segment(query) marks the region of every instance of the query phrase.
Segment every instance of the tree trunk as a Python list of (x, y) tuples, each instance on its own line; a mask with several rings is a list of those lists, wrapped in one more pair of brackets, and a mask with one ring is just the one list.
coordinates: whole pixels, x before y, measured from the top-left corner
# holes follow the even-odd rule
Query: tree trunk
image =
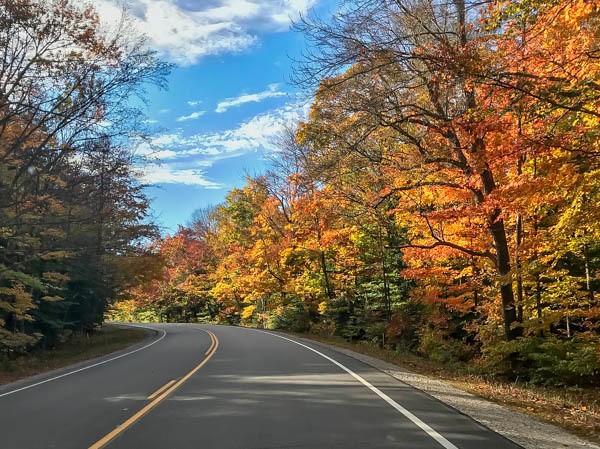
[(331, 287), (328, 273), (326, 263), (325, 252), (322, 250), (319, 251), (320, 255), (320, 261), (322, 272), (323, 272), (325, 288), (325, 292), (328, 299), (333, 299), (334, 297), (333, 292)]
[(501, 278), (501, 283), (500, 288), (505, 336), (507, 340), (511, 340), (517, 337), (521, 334), (520, 327), (513, 327), (518, 322), (517, 317), (514, 294), (511, 280), (509, 279), (510, 273), (510, 262), (509, 253), (504, 224), (503, 219), (498, 219), (489, 225), (489, 231), (493, 238), (496, 251), (497, 265), (497, 271)]
[(516, 218), (516, 238), (515, 259), (516, 271), (515, 275), (516, 279), (517, 307), (517, 319), (521, 324), (523, 321), (523, 308), (524, 300), (523, 295), (522, 266), (520, 253), (523, 235), (523, 219), (521, 214), (518, 214)]
[[(516, 271), (515, 275), (516, 279), (517, 299), (517, 319), (519, 323), (523, 323), (523, 310), (524, 302), (522, 274), (521, 249), (523, 238), (523, 216), (519, 213), (516, 218), (516, 224), (515, 235), (516, 239), (515, 250), (515, 265)], [(520, 177), (522, 173), (522, 166), (526, 159), (523, 156), (518, 159), (517, 166), (517, 173)], [(518, 125), (520, 135), (521, 133), (521, 119), (519, 116)]]
[[(496, 261), (497, 271), (500, 277), (500, 289), (502, 308), (504, 333), (507, 340), (511, 340), (521, 335), (521, 327), (513, 326), (518, 323), (512, 282), (510, 278), (510, 255), (504, 222), (501, 217), (501, 210), (498, 208), (493, 211), (489, 218), (488, 225), (488, 229), (493, 240), (496, 253)], [(495, 183), (491, 171), (488, 169), (481, 171), (481, 178), (483, 186), (483, 191), (486, 197), (495, 189)], [(482, 141), (479, 146), (484, 146)]]
[(539, 336), (542, 337), (544, 336), (543, 322), (542, 318), (543, 318), (542, 304), (541, 297), (541, 282), (539, 273), (536, 273), (536, 292), (535, 290), (536, 306), (538, 323), (539, 331)]
[[(542, 337), (544, 336), (543, 321), (542, 296), (541, 298), (541, 282), (540, 273), (536, 271), (535, 277), (536, 283), (536, 287), (535, 294), (537, 315), (539, 330), (539, 336)], [(538, 228), (538, 224), (537, 217), (534, 217), (533, 222), (534, 236), (537, 237)], [(537, 259), (537, 251), (534, 251), (534, 259), (538, 260)], [(535, 173), (535, 165), (534, 166), (534, 175)], [(535, 164), (535, 159), (533, 163)]]
[(585, 243), (583, 253), (584, 255), (585, 265), (586, 285), (586, 289), (588, 294), (589, 304), (589, 308), (593, 307), (594, 297), (594, 292), (591, 285), (591, 274), (590, 261), (588, 249), (588, 245)]
[(389, 321), (391, 317), (391, 303), (389, 283), (387, 272), (387, 269), (385, 261), (386, 254), (385, 253), (385, 248), (383, 242), (382, 230), (380, 225), (379, 227), (378, 240), (381, 258), (381, 265), (383, 285), (383, 290), (386, 315), (387, 320)]

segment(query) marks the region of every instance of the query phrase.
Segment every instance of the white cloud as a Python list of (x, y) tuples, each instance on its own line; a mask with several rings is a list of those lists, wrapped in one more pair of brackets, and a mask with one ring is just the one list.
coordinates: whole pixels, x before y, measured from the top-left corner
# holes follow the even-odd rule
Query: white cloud
[(270, 150), (276, 150), (273, 140), (288, 126), (295, 126), (298, 122), (307, 118), (310, 107), (309, 103), (291, 103), (271, 111), (257, 115), (246, 122), (241, 124), (233, 133), (234, 136), (245, 139), (253, 144), (254, 147), (263, 147)]
[(218, 155), (222, 153), (218, 148), (212, 147), (203, 148), (201, 147), (195, 147), (178, 152), (179, 157), (185, 156), (196, 155)]
[(267, 112), (259, 114), (233, 128), (216, 133), (202, 133), (184, 137), (179, 134), (169, 134), (158, 137), (154, 142), (157, 146), (169, 141), (170, 147), (178, 146), (178, 157), (187, 157), (193, 155), (200, 155), (217, 160), (243, 154), (261, 149), (272, 151), (277, 149), (274, 143), (275, 138), (281, 133), (286, 126), (293, 126), (307, 117), (310, 105), (309, 104), (294, 102)]
[(151, 165), (142, 179), (149, 183), (171, 183), (192, 184), (213, 189), (225, 187), (221, 184), (206, 179), (203, 171), (213, 166), (217, 161), (237, 157), (248, 153), (261, 151), (278, 151), (274, 141), (286, 126), (295, 126), (298, 121), (306, 119), (310, 105), (305, 103), (294, 102), (255, 116), (233, 128), (218, 132), (211, 132), (188, 135), (184, 135), (183, 130), (176, 132), (157, 136), (150, 141), (141, 143), (138, 147), (137, 153), (150, 159), (157, 158), (163, 161), (163, 165)]
[[(297, 18), (300, 13), (305, 13), (318, 0), (130, 0), (124, 1), (133, 18), (135, 26), (147, 36), (154, 47), (171, 60), (182, 65), (193, 64), (204, 56), (242, 51), (257, 42), (259, 33), (283, 31), (289, 28), (290, 18)], [(94, 4), (104, 21), (114, 24), (119, 20), (121, 0), (95, 0)]]
[(278, 90), (279, 84), (270, 84), (267, 90), (258, 93), (241, 95), (237, 97), (228, 98), (218, 103), (215, 112), (220, 113), (226, 112), (230, 107), (237, 107), (243, 104), (251, 102), (260, 102), (266, 99), (277, 97), (286, 96), (287, 94)]
[(178, 157), (178, 153), (170, 149), (161, 149), (155, 146), (154, 147), (147, 144), (143, 144), (138, 146), (136, 153), (139, 156), (143, 157), (144, 160), (148, 161), (163, 160), (174, 159)]
[(182, 143), (181, 135), (176, 133), (172, 133), (168, 134), (163, 134), (156, 137), (152, 140), (152, 146), (157, 147), (161, 147), (174, 146), (178, 145)]
[(203, 187), (207, 189), (219, 189), (224, 188), (224, 185), (206, 179), (203, 171), (198, 169), (180, 168), (174, 165), (168, 164), (161, 165), (152, 164), (142, 169), (142, 181), (149, 184), (161, 184), (172, 183), (190, 185), (195, 185)]
[(191, 107), (194, 107), (202, 103), (202, 101), (200, 100), (189, 100), (191, 101), (187, 101), (187, 105)]
[(199, 118), (203, 115), (204, 115), (206, 111), (198, 111), (190, 114), (186, 116), (181, 116), (176, 119), (176, 121), (180, 122), (198, 119)]

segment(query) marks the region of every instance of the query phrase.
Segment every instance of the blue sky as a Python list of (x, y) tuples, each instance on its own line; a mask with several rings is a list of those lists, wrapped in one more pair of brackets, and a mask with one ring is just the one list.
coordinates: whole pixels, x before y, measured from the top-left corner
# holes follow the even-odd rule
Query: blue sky
[[(155, 216), (166, 232), (173, 232), (179, 224), (185, 224), (195, 209), (221, 202), (230, 189), (244, 185), (244, 175), (260, 173), (266, 167), (265, 157), (274, 151), (273, 141), (284, 126), (292, 125), (306, 116), (309, 107), (306, 96), (289, 83), (292, 72), (292, 58), (299, 57), (306, 44), (301, 34), (290, 31), (290, 18), (294, 19), (312, 9), (322, 14), (331, 8), (332, 0), (127, 0), (125, 4), (139, 30), (148, 36), (149, 43), (165, 59), (176, 65), (170, 77), (168, 91), (150, 90), (148, 114), (149, 124), (157, 129), (152, 141), (139, 147), (138, 153), (156, 161), (144, 168), (143, 181), (153, 185), (148, 190)], [(119, 0), (95, 0), (94, 4), (106, 22), (115, 21), (120, 16)]]

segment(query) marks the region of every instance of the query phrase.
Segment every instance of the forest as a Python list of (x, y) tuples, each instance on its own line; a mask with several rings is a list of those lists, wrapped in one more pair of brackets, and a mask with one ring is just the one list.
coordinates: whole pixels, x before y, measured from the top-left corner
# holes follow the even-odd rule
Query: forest
[(294, 82), (316, 92), (308, 119), (282, 134), (268, 172), (248, 178), (245, 187), (232, 190), (222, 204), (196, 211), (192, 220), (173, 235), (154, 241), (145, 257), (151, 282), (141, 282), (124, 292), (109, 314), (112, 319), (151, 321), (211, 322), (330, 335), (419, 354), (442, 363), (467, 362), (495, 375), (553, 385), (597, 385), (600, 378), (600, 164), (600, 6), (591, 0), (509, 0), (488, 2), (420, 0), (361, 0), (347, 3), (330, 21), (308, 16), (294, 25), (310, 42), (310, 49), (297, 64)]
[(94, 9), (69, 0), (0, 0), (0, 214), (0, 358), (11, 357), (39, 348), (53, 348), (74, 334), (89, 335), (103, 320), (107, 305), (115, 299), (118, 291), (128, 288), (140, 274), (135, 268), (139, 255), (147, 252), (146, 243), (160, 234), (148, 218), (149, 204), (136, 173), (134, 142), (144, 137), (143, 97), (147, 86), (164, 86), (169, 67), (146, 48), (143, 38), (132, 33), (125, 20), (112, 27), (103, 27)]
[(127, 18), (112, 27), (102, 25), (95, 9), (67, 0), (0, 0), (0, 293), (0, 356), (12, 357), (39, 348), (53, 348), (74, 334), (90, 333), (104, 321), (207, 322), (334, 336), (422, 356), (443, 364), (467, 363), (489, 374), (541, 384), (598, 386), (600, 373), (600, 5), (595, 0), (362, 0), (346, 1), (332, 18), (304, 17), (294, 25), (310, 45), (296, 66), (294, 83), (314, 95), (309, 117), (282, 133), (267, 171), (247, 178), (245, 186), (230, 191), (222, 204), (198, 210), (174, 235), (162, 236), (150, 216), (150, 203), (138, 173), (143, 163), (134, 150), (149, 134), (143, 111), (147, 86), (164, 87), (170, 69), (128, 25)]

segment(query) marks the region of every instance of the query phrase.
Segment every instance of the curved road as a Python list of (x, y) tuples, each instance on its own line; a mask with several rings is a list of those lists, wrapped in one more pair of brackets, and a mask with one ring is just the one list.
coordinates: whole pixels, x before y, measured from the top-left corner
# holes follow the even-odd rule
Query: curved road
[(226, 449), (393, 448), (416, 449), (514, 449), (518, 446), (440, 402), (359, 361), (315, 344), (297, 341), (286, 336), (243, 328), (191, 324), (146, 325), (157, 332), (153, 339), (116, 354), (0, 388), (0, 446), (4, 449), (99, 449), (105, 447), (113, 449)]

